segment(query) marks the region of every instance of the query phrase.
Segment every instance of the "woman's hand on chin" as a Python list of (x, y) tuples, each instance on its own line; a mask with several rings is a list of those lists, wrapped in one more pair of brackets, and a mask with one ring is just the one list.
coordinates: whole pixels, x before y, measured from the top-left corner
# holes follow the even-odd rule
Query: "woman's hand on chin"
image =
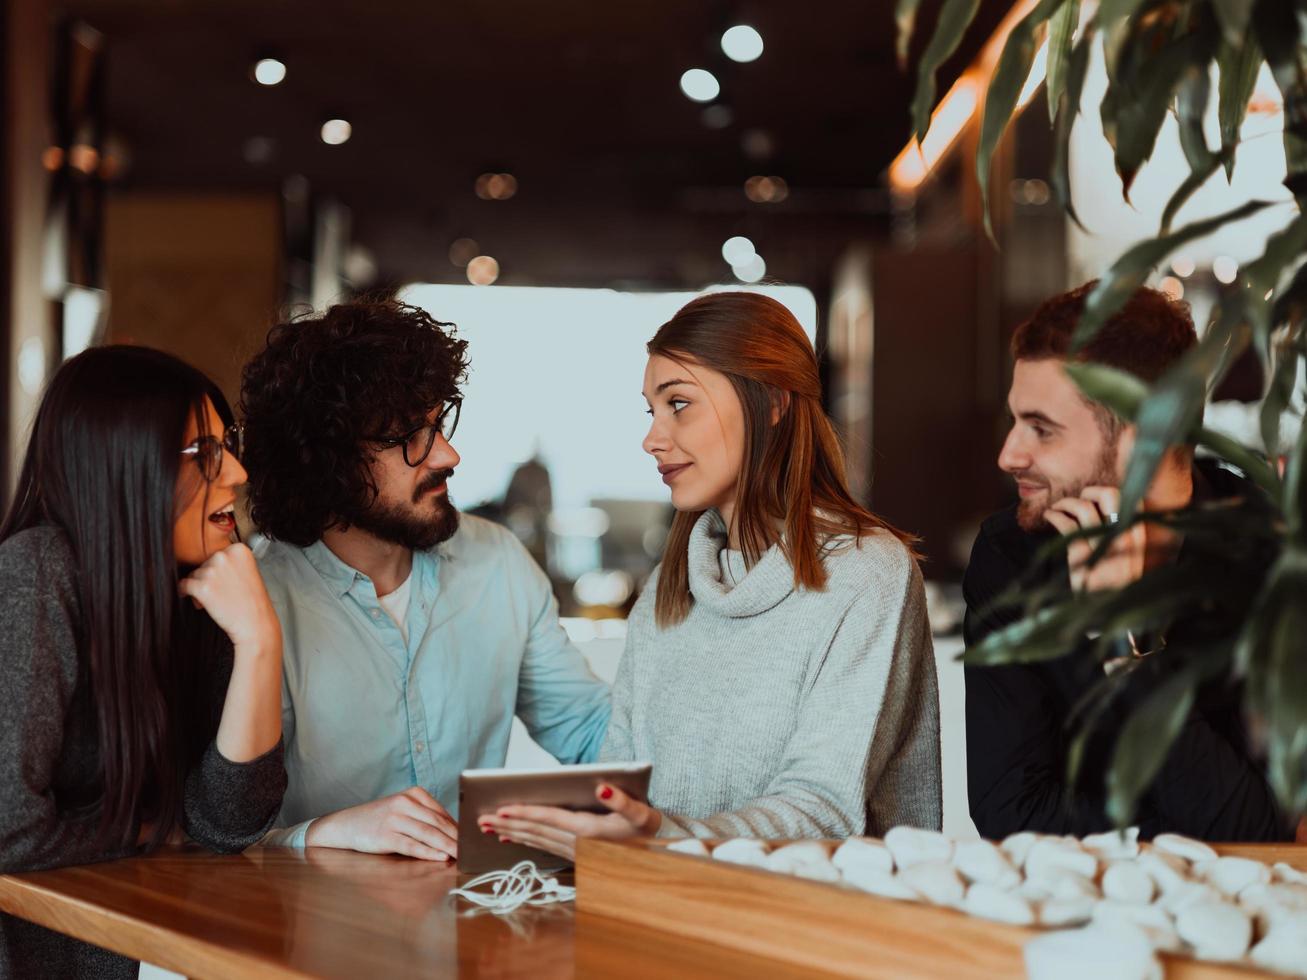
[(663, 818), (659, 811), (630, 797), (618, 788), (602, 783), (596, 790), (596, 798), (612, 812), (605, 814), (579, 812), (553, 807), (526, 805), (501, 806), (495, 814), (480, 817), (478, 823), (483, 832), (497, 834), (502, 839), (529, 846), (574, 860), (577, 839), (581, 837), (619, 840), (656, 834)]
[(273, 652), (280, 656), (281, 636), (279, 623), (260, 574), (255, 556), (246, 545), (237, 542), (215, 553), (179, 583), (178, 592), (185, 597), (189, 597), (197, 607), (205, 609), (217, 625), (227, 633), (238, 657)]

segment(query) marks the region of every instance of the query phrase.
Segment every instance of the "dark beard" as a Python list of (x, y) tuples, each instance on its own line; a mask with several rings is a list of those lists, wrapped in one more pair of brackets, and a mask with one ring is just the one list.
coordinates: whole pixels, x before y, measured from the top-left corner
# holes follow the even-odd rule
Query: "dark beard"
[[(347, 523), (367, 532), (380, 539), (417, 551), (426, 551), (447, 540), (458, 530), (459, 514), (447, 492), (442, 499), (434, 500), (424, 505), (434, 507), (433, 511), (424, 515), (402, 505), (380, 505), (375, 502), (367, 508), (358, 508), (357, 513), (348, 516)], [(421, 504), (424, 493), (446, 481), (453, 471), (443, 469), (423, 479), (414, 492), (413, 504)]]
[(1094, 470), (1087, 478), (1074, 484), (1052, 487), (1045, 502), (1036, 505), (1023, 501), (1019, 503), (1017, 511), (1017, 523), (1026, 532), (1052, 529), (1045, 519), (1046, 508), (1059, 500), (1069, 497), (1078, 497), (1085, 488), (1091, 486), (1117, 486), (1117, 465), (1118, 443), (1114, 442), (1104, 446), (1096, 461)]

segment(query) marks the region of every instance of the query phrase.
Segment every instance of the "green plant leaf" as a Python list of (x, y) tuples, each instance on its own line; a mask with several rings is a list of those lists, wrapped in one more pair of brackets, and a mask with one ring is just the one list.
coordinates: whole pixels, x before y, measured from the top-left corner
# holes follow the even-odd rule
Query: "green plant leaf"
[(1205, 170), (1210, 174), (1213, 169), (1213, 154), (1207, 144), (1203, 125), (1210, 97), (1210, 80), (1206, 64), (1191, 66), (1186, 72), (1179, 87), (1176, 102), (1179, 133), (1182, 149), (1192, 172)]
[(918, 8), (921, 0), (898, 0), (895, 10), (896, 33), (896, 56), (901, 70), (906, 68)]
[(1263, 59), (1261, 51), (1252, 32), (1248, 32), (1240, 47), (1223, 41), (1217, 55), (1219, 73), (1218, 90), (1218, 115), (1223, 152), (1228, 155), (1224, 163), (1228, 181), (1232, 176), (1241, 129)]
[(991, 241), (996, 243), (992, 228), (989, 199), (990, 171), (994, 151), (1015, 110), (1020, 93), (1029, 75), (1036, 50), (1035, 30), (1064, 4), (1066, 0), (1041, 0), (1034, 9), (1013, 28), (1006, 41), (986, 94), (979, 146), (976, 157), (976, 172), (982, 199), (982, 209), (985, 230)]
[(1180, 671), (1159, 686), (1145, 698), (1125, 722), (1118, 737), (1107, 777), (1106, 815), (1119, 827), (1129, 825), (1134, 815), (1138, 799), (1153, 781), (1186, 720), (1195, 700), (1197, 677), (1189, 671)]
[(1091, 689), (1072, 710), (1067, 720), (1068, 727), (1075, 725), (1076, 733), (1068, 744), (1066, 768), (1066, 785), (1071, 788), (1077, 783), (1085, 749), (1089, 740), (1095, 733), (1098, 721), (1123, 689), (1128, 679), (1135, 671), (1140, 661), (1133, 660), (1109, 674), (1096, 684)]
[(1200, 429), (1195, 440), (1197, 444), (1210, 450), (1216, 455), (1238, 468), (1265, 492), (1272, 502), (1278, 505), (1282, 494), (1282, 484), (1276, 472), (1263, 456), (1225, 435), (1205, 427)]
[(1302, 62), (1303, 28), (1300, 5), (1290, 0), (1260, 0), (1253, 5), (1252, 22), (1254, 33), (1284, 99), (1285, 119), (1283, 139), (1287, 168), (1285, 184), (1300, 200), (1307, 196), (1307, 80)]
[(1244, 38), (1248, 29), (1253, 3), (1249, 0), (1210, 0), (1222, 32), (1223, 38), (1230, 45), (1239, 46)]
[(1091, 340), (1112, 315), (1119, 311), (1136, 289), (1143, 285), (1157, 264), (1181, 246), (1208, 235), (1227, 224), (1243, 220), (1275, 202), (1251, 201), (1216, 216), (1188, 224), (1168, 235), (1143, 240), (1126, 251), (1103, 276), (1087, 298), (1073, 341), (1073, 352), (1078, 350)]
[(1104, 134), (1114, 149), (1116, 169), (1122, 180), (1123, 195), (1127, 201), (1135, 175), (1152, 154), (1158, 134), (1181, 84), (1196, 72), (1205, 71), (1216, 50), (1218, 35), (1214, 24), (1200, 18), (1188, 33), (1179, 33), (1179, 24), (1160, 19), (1156, 22), (1140, 20), (1131, 21), (1131, 30), (1124, 41), (1116, 75), (1110, 78), (1108, 90), (1100, 106)]
[(1299, 368), (1300, 358), (1297, 352), (1289, 347), (1281, 350), (1276, 358), (1260, 413), (1260, 430), (1268, 456), (1275, 459), (1280, 453), (1280, 434), (1282, 418), (1290, 403)]
[(1069, 178), (1070, 138), (1075, 120), (1079, 113), (1082, 94), (1091, 52), (1092, 39), (1096, 36), (1091, 24), (1087, 27), (1083, 35), (1072, 51), (1068, 67), (1066, 88), (1059, 100), (1059, 105), (1054, 127), (1054, 157), (1050, 171), (1050, 182), (1057, 200), (1072, 220), (1084, 229), (1074, 209)]
[(1307, 421), (1301, 426), (1296, 444), (1287, 461), (1285, 476), (1284, 497), (1284, 510), (1288, 525), (1288, 534), (1290, 541), (1296, 543), (1300, 549), (1307, 549)]
[(1132, 16), (1145, 0), (1104, 0), (1099, 5), (1095, 18), (1100, 25), (1109, 26), (1115, 21)]
[(1277, 565), (1275, 601), (1258, 612), (1269, 620), (1262, 627), (1268, 648), (1264, 658), (1267, 668), (1264, 691), (1268, 741), (1268, 772), (1273, 789), (1291, 811), (1300, 813), (1307, 810), (1307, 672), (1303, 668), (1303, 637), (1307, 635), (1307, 602), (1302, 601), (1307, 592), (1307, 552), (1300, 544), (1287, 549)]
[(1050, 123), (1055, 123), (1062, 95), (1066, 88), (1067, 70), (1073, 49), (1074, 34), (1079, 22), (1081, 10), (1081, 0), (1068, 0), (1050, 17), (1047, 43), (1046, 78), (1046, 99)]
[(919, 63), (917, 84), (912, 108), (913, 132), (918, 141), (924, 140), (930, 124), (930, 118), (936, 102), (936, 73), (940, 66), (953, 55), (979, 7), (979, 0), (945, 0), (935, 30)]
[(1187, 436), (1198, 428), (1207, 394), (1208, 379), (1215, 374), (1227, 343), (1241, 321), (1224, 315), (1234, 308), (1227, 306), (1216, 320), (1211, 323), (1199, 344), (1189, 351), (1158, 380), (1136, 414), (1136, 433), (1134, 445), (1121, 488), (1120, 516), (1123, 521), (1132, 518), (1150, 486), (1158, 468), (1168, 450), (1186, 441)]
[(1160, 222), (1159, 235), (1165, 236), (1171, 232), (1173, 223), (1178, 212), (1192, 195), (1206, 183), (1219, 166), (1233, 159), (1233, 154), (1224, 148), (1218, 153), (1213, 155), (1203, 168), (1191, 172), (1172, 195), (1165, 208)]
[(1269, 237), (1262, 255), (1245, 266), (1240, 273), (1248, 285), (1238, 298), (1245, 306), (1263, 364), (1270, 364), (1270, 335), (1272, 327), (1272, 304), (1267, 294), (1276, 288), (1286, 269), (1293, 263), (1300, 261), (1307, 248), (1307, 215), (1300, 213), (1287, 225)]

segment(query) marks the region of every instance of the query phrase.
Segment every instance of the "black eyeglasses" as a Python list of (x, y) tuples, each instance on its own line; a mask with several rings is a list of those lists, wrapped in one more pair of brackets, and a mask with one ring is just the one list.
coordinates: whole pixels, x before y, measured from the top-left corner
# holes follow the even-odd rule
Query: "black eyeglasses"
[(224, 450), (239, 460), (243, 453), (243, 426), (234, 424), (224, 430), (221, 439), (211, 434), (202, 435), (189, 445), (181, 450), (181, 454), (193, 460), (200, 469), (205, 479), (210, 482), (216, 480), (221, 473)]
[(433, 446), (436, 433), (440, 432), (446, 442), (452, 439), (457, 428), (461, 410), (461, 401), (454, 400), (449, 402), (432, 423), (424, 423), (406, 433), (396, 436), (380, 436), (370, 437), (371, 441), (389, 447), (402, 446), (404, 459), (408, 466), (416, 467), (422, 464), (428, 456)]

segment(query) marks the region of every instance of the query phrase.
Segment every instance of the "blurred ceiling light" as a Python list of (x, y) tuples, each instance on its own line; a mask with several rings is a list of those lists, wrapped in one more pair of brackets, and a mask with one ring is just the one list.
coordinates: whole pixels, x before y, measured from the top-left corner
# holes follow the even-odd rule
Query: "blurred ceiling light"
[(472, 285), (485, 286), (493, 284), (499, 276), (499, 264), (492, 256), (480, 255), (473, 258), (467, 265), (467, 278)]
[(720, 93), (720, 85), (717, 79), (707, 70), (700, 68), (692, 68), (683, 73), (680, 80), (680, 86), (684, 94), (692, 100), (705, 103), (714, 100)]
[(474, 258), (480, 254), (480, 245), (474, 240), (467, 237), (461, 237), (452, 242), (449, 248), (449, 258), (452, 264), (461, 268), (466, 267)]
[(721, 250), (722, 255), (726, 262), (733, 266), (742, 265), (746, 263), (756, 255), (755, 245), (748, 238), (741, 236), (733, 236), (724, 243)]
[(255, 63), (253, 70), (253, 77), (256, 82), (265, 86), (275, 86), (285, 79), (287, 72), (286, 64), (275, 58), (262, 58)]
[(744, 186), (746, 197), (751, 201), (757, 203), (778, 203), (785, 200), (788, 196), (789, 192), (787, 183), (783, 178), (774, 176), (754, 176), (747, 179)]
[(750, 129), (741, 136), (741, 148), (745, 155), (754, 161), (761, 161), (769, 158), (775, 153), (775, 141), (768, 131), (761, 129)]
[(706, 106), (701, 115), (701, 120), (706, 128), (717, 130), (730, 126), (733, 121), (733, 113), (729, 106), (718, 104)]
[(760, 255), (755, 254), (745, 263), (732, 265), (732, 270), (737, 278), (746, 283), (755, 283), (761, 280), (766, 274), (766, 264)]
[(747, 63), (757, 60), (763, 52), (764, 48), (763, 38), (757, 30), (748, 25), (735, 25), (723, 33), (721, 40), (722, 51), (732, 60), (741, 63)]
[(376, 281), (379, 269), (374, 256), (365, 246), (356, 243), (349, 248), (342, 263), (342, 271), (346, 280), (353, 286), (359, 288), (365, 288), (371, 285)]
[(328, 145), (340, 145), (348, 141), (352, 134), (352, 126), (348, 121), (340, 118), (332, 118), (324, 122), (321, 128), (321, 140)]
[(1224, 284), (1234, 283), (1238, 275), (1238, 264), (1232, 257), (1223, 255), (1216, 258), (1213, 262), (1212, 268), (1213, 274), (1218, 281)]
[(913, 190), (922, 183), (931, 170), (957, 138), (966, 126), (977, 106), (979, 82), (973, 74), (967, 74), (958, 79), (932, 114), (931, 123), (925, 139), (920, 145), (914, 140), (902, 150), (890, 166), (889, 173), (891, 184), (897, 190)]
[(1195, 262), (1190, 256), (1178, 256), (1172, 261), (1171, 266), (1172, 271), (1179, 277), (1183, 279), (1188, 277), (1194, 273), (1196, 266)]
[(64, 151), (62, 147), (52, 145), (47, 147), (42, 153), (41, 158), (41, 162), (44, 169), (50, 172), (55, 172), (62, 168), (64, 161)]
[(246, 162), (255, 166), (261, 166), (270, 162), (274, 158), (276, 146), (275, 142), (271, 137), (261, 136), (255, 136), (245, 141), (242, 152)]
[(93, 174), (98, 167), (100, 160), (100, 153), (95, 147), (88, 144), (75, 144), (69, 149), (68, 160), (70, 166), (84, 174)]
[(1184, 294), (1184, 287), (1180, 280), (1173, 276), (1167, 276), (1160, 280), (1158, 287), (1160, 291), (1164, 293), (1173, 300), (1179, 300), (1183, 298)]
[(474, 187), (476, 195), (483, 200), (507, 200), (513, 197), (517, 191), (518, 185), (516, 178), (510, 173), (484, 173), (477, 178)]

